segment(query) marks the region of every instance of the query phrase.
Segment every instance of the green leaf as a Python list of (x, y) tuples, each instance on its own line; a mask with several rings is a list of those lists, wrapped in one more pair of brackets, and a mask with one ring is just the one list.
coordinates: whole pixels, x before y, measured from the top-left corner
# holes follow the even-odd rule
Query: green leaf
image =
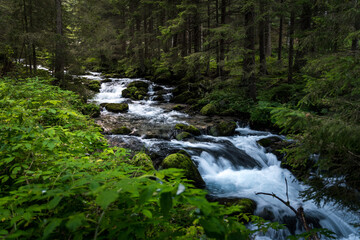
[(62, 220), (63, 219), (56, 218), (52, 218), (54, 219), (50, 219), (49, 223), (47, 225), (44, 230), (43, 237), (44, 238), (46, 238), (61, 224)]
[(48, 204), (48, 209), (54, 209), (60, 202), (62, 198), (63, 197), (57, 196), (55, 196)]
[(142, 212), (145, 216), (151, 219), (152, 218), (152, 214), (149, 210), (145, 209), (143, 209)]
[(115, 191), (106, 190), (106, 191), (101, 192), (97, 197), (95, 201), (99, 205), (104, 209), (106, 209), (112, 202), (116, 201), (117, 197), (118, 197), (118, 193)]
[(74, 231), (82, 225), (82, 222), (86, 220), (84, 213), (82, 213), (72, 216), (69, 217), (69, 221), (66, 223), (66, 227), (71, 231)]
[(153, 195), (153, 194), (157, 188), (155, 185), (154, 185), (146, 187), (146, 188), (141, 192), (139, 200), (140, 204), (145, 204)]
[(162, 212), (164, 216), (168, 216), (169, 212), (172, 207), (172, 197), (171, 192), (165, 192), (160, 195), (160, 202), (161, 212)]

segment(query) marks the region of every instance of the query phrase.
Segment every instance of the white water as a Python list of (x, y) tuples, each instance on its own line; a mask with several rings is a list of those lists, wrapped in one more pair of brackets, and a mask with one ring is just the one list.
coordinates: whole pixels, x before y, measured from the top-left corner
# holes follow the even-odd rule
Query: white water
[[(285, 184), (285, 177), (288, 181), (290, 204), (296, 208), (302, 205), (307, 216), (317, 219), (322, 227), (337, 233), (338, 239), (356, 240), (360, 239), (359, 229), (356, 229), (349, 224), (359, 222), (359, 215), (341, 211), (330, 205), (319, 208), (311, 201), (303, 202), (299, 197), (299, 192), (306, 189), (289, 171), (280, 167), (280, 163), (273, 154), (266, 153), (264, 149), (257, 144), (258, 140), (272, 135), (266, 132), (261, 132), (239, 127), (235, 136), (229, 137), (221, 137), (203, 136), (191, 141), (167, 141), (155, 139), (144, 139), (132, 136), (118, 136), (119, 141), (125, 141), (129, 138), (138, 138), (148, 149), (184, 149), (191, 155), (207, 185), (208, 192), (219, 197), (232, 197), (249, 198), (255, 200), (257, 204), (256, 214), (264, 216), (264, 209), (270, 213), (272, 220), (282, 222), (291, 217), (295, 219), (293, 212), (282, 203), (273, 197), (254, 194), (258, 192), (274, 193), (282, 199), (286, 199)], [(187, 115), (174, 111), (167, 112), (152, 100), (144, 101), (133, 101), (129, 103), (129, 111), (126, 115), (144, 118), (153, 123), (174, 125), (179, 122), (178, 118)], [(116, 103), (128, 101), (121, 96), (122, 89), (126, 89), (126, 85), (136, 79), (112, 79), (112, 82), (102, 84), (101, 92), (94, 98), (95, 103)], [(257, 236), (256, 239), (285, 239), (290, 233), (288, 229), (280, 231), (270, 231), (264, 236)], [(151, 100), (154, 94), (152, 85), (149, 89)], [(233, 164), (237, 157), (242, 159), (240, 164)], [(295, 233), (301, 233), (301, 229), (297, 226)], [(101, 75), (90, 74), (97, 78), (101, 78)], [(113, 114), (103, 110), (102, 114)]]

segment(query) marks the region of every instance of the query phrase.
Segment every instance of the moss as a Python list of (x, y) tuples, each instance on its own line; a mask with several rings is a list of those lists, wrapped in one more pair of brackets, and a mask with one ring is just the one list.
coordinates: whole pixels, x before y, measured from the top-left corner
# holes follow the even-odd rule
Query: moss
[(85, 104), (82, 109), (82, 113), (85, 115), (89, 115), (91, 117), (99, 117), (100, 115), (100, 107), (98, 105), (91, 103), (89, 104)]
[(231, 122), (221, 121), (220, 123), (210, 128), (210, 135), (217, 136), (230, 136), (234, 134), (235, 132), (236, 127), (236, 123), (235, 122)]
[(201, 133), (199, 129), (192, 125), (178, 124), (176, 124), (175, 129), (178, 130), (179, 130), (193, 134), (193, 135), (197, 136), (201, 135)]
[(123, 135), (127, 135), (131, 133), (132, 132), (131, 129), (127, 128), (129, 127), (124, 126), (123, 127), (117, 128), (112, 131), (113, 134)]
[(192, 135), (190, 133), (186, 132), (183, 132), (181, 133), (176, 136), (176, 138), (178, 141), (182, 141), (183, 140), (191, 137)]
[(96, 92), (100, 92), (101, 84), (99, 81), (95, 80), (91, 81), (88, 83), (88, 88), (93, 91)]
[(177, 96), (172, 99), (172, 102), (179, 103), (186, 103), (188, 100), (193, 98), (194, 96), (194, 94), (189, 91), (186, 91), (181, 94)]
[(126, 103), (109, 103), (105, 104), (106, 111), (107, 110), (111, 112), (118, 113), (120, 113), (127, 112), (129, 108), (128, 104)]
[(200, 110), (200, 113), (203, 115), (209, 116), (214, 115), (217, 113), (217, 109), (215, 105), (216, 104), (210, 103), (209, 103)]
[(182, 169), (184, 170), (184, 174), (187, 179), (195, 181), (193, 183), (196, 187), (200, 188), (204, 188), (205, 187), (205, 183), (196, 167), (192, 161), (189, 157), (183, 154), (179, 153), (175, 153), (168, 156), (164, 159), (161, 165), (164, 169), (173, 168)]
[(138, 153), (132, 158), (130, 162), (134, 165), (140, 167), (145, 171), (151, 171), (155, 170), (153, 166), (152, 160), (151, 159), (147, 154), (143, 153)]
[(147, 89), (143, 88), (138, 88), (134, 86), (129, 86), (129, 87), (123, 90), (122, 92), (122, 96), (126, 98), (129, 98), (135, 100), (140, 100), (144, 99), (147, 94)]
[(133, 81), (135, 82), (131, 82), (127, 87), (129, 88), (134, 87), (140, 89), (138, 88), (142, 88), (146, 90), (146, 92), (149, 86), (149, 83), (141, 81)]
[(179, 104), (175, 106), (172, 108), (172, 110), (179, 111), (183, 110), (185, 107), (183, 105), (179, 105)]

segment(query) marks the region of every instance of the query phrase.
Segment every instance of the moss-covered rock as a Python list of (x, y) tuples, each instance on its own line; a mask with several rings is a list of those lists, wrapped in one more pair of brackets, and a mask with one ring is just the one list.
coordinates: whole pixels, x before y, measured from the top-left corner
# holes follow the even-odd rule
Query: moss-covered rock
[(195, 181), (193, 183), (196, 187), (200, 188), (204, 188), (205, 187), (205, 183), (200, 174), (198, 170), (192, 161), (189, 157), (183, 154), (179, 153), (175, 153), (168, 156), (164, 159), (161, 165), (163, 169), (173, 168), (182, 169), (184, 170), (184, 174), (187, 179)]
[(82, 109), (82, 113), (85, 115), (89, 115), (91, 117), (99, 117), (100, 115), (100, 107), (98, 105), (91, 103), (89, 104), (85, 104)]
[(132, 158), (130, 162), (134, 165), (140, 167), (145, 171), (153, 171), (155, 170), (151, 159), (147, 154), (143, 153), (138, 153)]
[(193, 135), (197, 136), (201, 135), (201, 133), (199, 129), (192, 125), (178, 124), (176, 124), (175, 129), (178, 130), (190, 133)]
[(123, 135), (127, 135), (131, 133), (132, 131), (132, 130), (125, 126), (119, 128), (117, 128), (112, 131), (113, 134)]
[(134, 87), (139, 89), (143, 88), (144, 90), (145, 88), (146, 92), (149, 86), (149, 83), (141, 81), (133, 81), (135, 82), (131, 82), (127, 87), (129, 88)]
[(88, 88), (93, 91), (96, 92), (100, 92), (101, 84), (99, 81), (95, 80), (91, 81), (88, 83)]
[(108, 83), (113, 81), (110, 79), (105, 79), (100, 81), (102, 82), (100, 83)]
[(215, 136), (230, 136), (234, 134), (235, 132), (236, 127), (236, 123), (232, 121), (229, 122), (225, 121), (221, 121), (221, 122), (210, 128), (210, 135)]
[(216, 104), (210, 103), (206, 105), (200, 110), (200, 112), (202, 115), (211, 116), (217, 114), (217, 109), (215, 105)]
[(127, 103), (106, 103), (108, 104), (104, 104), (105, 109), (111, 112), (117, 113), (121, 113), (126, 112), (128, 111), (129, 107)]
[(172, 102), (177, 103), (185, 103), (190, 99), (194, 98), (194, 94), (193, 93), (189, 91), (186, 91), (181, 94), (177, 96), (175, 96), (172, 100)]
[(187, 132), (183, 132), (179, 134), (176, 136), (176, 138), (179, 142), (180, 141), (184, 140), (188, 138), (192, 137), (192, 134), (191, 134)]
[(122, 97), (129, 98), (135, 100), (140, 100), (144, 99), (147, 95), (147, 89), (143, 88), (138, 88), (134, 86), (128, 86), (128, 88), (124, 89), (122, 92)]
[(180, 105), (179, 104), (175, 106), (172, 108), (172, 110), (179, 111), (183, 110), (185, 107), (186, 106)]

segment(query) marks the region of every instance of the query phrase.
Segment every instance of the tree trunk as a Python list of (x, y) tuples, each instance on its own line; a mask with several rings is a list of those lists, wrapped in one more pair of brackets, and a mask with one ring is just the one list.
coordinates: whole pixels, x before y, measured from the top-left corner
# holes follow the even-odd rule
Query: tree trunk
[(62, 85), (63, 87), (64, 83), (64, 44), (63, 40), (62, 21), (62, 0), (55, 0), (56, 14), (56, 39), (55, 60), (55, 71), (56, 83)]
[[(36, 52), (35, 41), (33, 37), (32, 42), (32, 57), (33, 69), (35, 75), (37, 72), (37, 63)], [(32, 3), (33, 5), (32, 0), (30, 0), (30, 7), (29, 12), (30, 10), (30, 27), (32, 32), (34, 33), (35, 31), (33, 23), (33, 18)]]
[(289, 51), (288, 56), (288, 82), (291, 83), (293, 79), (293, 68), (294, 50), (294, 40), (295, 22), (295, 11), (293, 10), (291, 10), (290, 22), (289, 31)]
[(245, 85), (248, 89), (247, 93), (248, 97), (256, 101), (256, 87), (255, 83), (256, 79), (255, 74), (255, 25), (254, 27), (255, 21), (255, 12), (254, 5), (250, 5), (246, 10), (245, 15), (245, 26), (246, 36), (244, 40), (244, 47), (246, 52), (244, 57), (243, 66), (243, 81)]
[[(225, 37), (223, 33), (221, 33), (221, 38), (219, 42), (219, 57), (220, 63), (219, 74), (222, 78), (224, 74), (223, 72), (223, 69), (225, 57)], [(221, 26), (223, 27), (226, 22), (226, 0), (221, 0), (221, 4), (220, 8), (221, 12)]]
[[(283, 33), (283, 16), (281, 12), (280, 14), (279, 30), (278, 45), (278, 61), (281, 62), (282, 58), (282, 49)], [(282, 6), (283, 0), (280, 1), (280, 2)]]
[(264, 19), (265, 10), (264, 6), (264, 2), (265, 1), (261, 0), (259, 2), (260, 13), (261, 15), (261, 19), (259, 22), (259, 32), (258, 30), (259, 36), (259, 49), (260, 67), (260, 73), (263, 74), (267, 74), (266, 60), (265, 45), (265, 26), (266, 22)]
[[(270, 13), (268, 13), (266, 17), (265, 34), (265, 53), (267, 57), (270, 57), (272, 53), (272, 49), (271, 32), (271, 26)], [(270, 11), (269, 9), (268, 11)]]

